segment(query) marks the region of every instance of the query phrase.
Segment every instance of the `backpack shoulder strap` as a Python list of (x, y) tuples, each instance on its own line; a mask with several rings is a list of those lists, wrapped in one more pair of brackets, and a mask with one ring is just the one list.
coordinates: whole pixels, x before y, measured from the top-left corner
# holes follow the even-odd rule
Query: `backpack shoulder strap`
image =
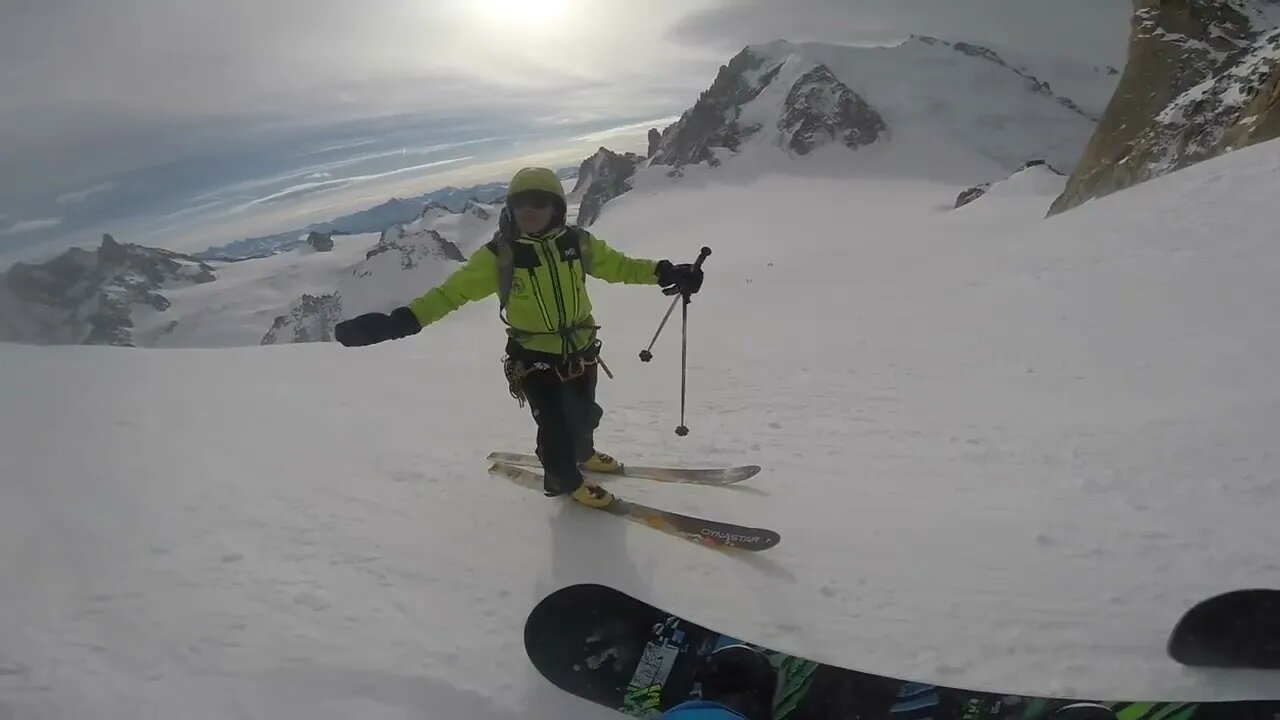
[(514, 274), (514, 252), (512, 246), (514, 224), (510, 216), (508, 207), (504, 206), (499, 215), (499, 224), (492, 237), (485, 245), (496, 257), (498, 295), (500, 306), (499, 316), (505, 319), (505, 310), (510, 296)]
[(495, 233), (493, 238), (485, 244), (485, 248), (493, 252), (496, 258), (498, 296), (500, 305), (500, 311), (505, 310), (510, 296), (514, 276), (513, 253), (510, 241), (500, 233)]
[(566, 234), (572, 247), (576, 248), (584, 270), (589, 274), (592, 270), (592, 259), (590, 255), (590, 250), (589, 243), (585, 242), (587, 235), (587, 231), (580, 226), (576, 225), (566, 226)]

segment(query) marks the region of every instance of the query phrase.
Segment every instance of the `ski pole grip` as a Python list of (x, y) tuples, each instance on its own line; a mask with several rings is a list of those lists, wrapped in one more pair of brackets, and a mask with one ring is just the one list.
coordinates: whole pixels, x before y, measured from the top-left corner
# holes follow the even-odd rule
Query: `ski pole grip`
[(711, 248), (704, 246), (701, 250), (699, 256), (695, 262), (693, 267), (700, 269), (704, 261), (711, 253)]

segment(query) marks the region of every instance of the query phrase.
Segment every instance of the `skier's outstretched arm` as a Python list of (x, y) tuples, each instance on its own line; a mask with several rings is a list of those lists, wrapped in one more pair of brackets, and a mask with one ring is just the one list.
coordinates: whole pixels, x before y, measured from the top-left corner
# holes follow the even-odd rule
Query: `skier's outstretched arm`
[(653, 285), (658, 284), (657, 261), (632, 258), (610, 247), (602, 240), (593, 234), (584, 231), (587, 237), (586, 249), (590, 259), (590, 275), (612, 283), (643, 284)]
[(587, 249), (591, 259), (590, 274), (606, 281), (614, 283), (661, 285), (667, 290), (687, 294), (696, 293), (700, 289), (703, 277), (702, 270), (691, 264), (674, 264), (667, 260), (652, 260), (631, 258), (620, 252), (611, 248), (602, 240), (588, 232)]
[(338, 323), (335, 329), (335, 339), (346, 346), (363, 346), (412, 335), (467, 303), (485, 298), (497, 291), (496, 256), (489, 248), (482, 247), (475, 252), (464, 266), (453, 273), (442, 283), (404, 306), (398, 307), (390, 313), (372, 312)]
[(450, 275), (442, 284), (409, 303), (408, 307), (422, 327), (432, 324), (466, 303), (483, 299), (497, 292), (497, 258), (493, 251), (483, 246), (475, 252), (464, 266)]

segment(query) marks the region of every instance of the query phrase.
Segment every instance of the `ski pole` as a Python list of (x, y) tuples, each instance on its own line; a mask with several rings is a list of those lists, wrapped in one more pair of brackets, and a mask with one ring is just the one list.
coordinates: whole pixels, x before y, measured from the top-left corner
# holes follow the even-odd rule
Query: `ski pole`
[[(642, 362), (650, 362), (653, 358), (651, 351), (675, 307), (681, 296), (677, 295), (672, 302), (665, 314), (647, 349), (640, 352), (639, 357)], [(709, 247), (703, 247), (699, 256), (695, 263), (695, 268), (700, 268), (705, 258), (712, 253)], [(687, 306), (689, 300), (688, 296), (683, 296)]]
[[(688, 327), (688, 309), (691, 299), (689, 293), (683, 293), (682, 298), (682, 354), (681, 377), (681, 409), (680, 422), (675, 431), (678, 437), (688, 436), (689, 430), (685, 423), (686, 392), (687, 382), (687, 349)], [(694, 267), (699, 270), (705, 258), (712, 253), (708, 247), (703, 247)]]
[(685, 423), (687, 364), (687, 329), (689, 297), (685, 294), (682, 306), (682, 342), (681, 375), (681, 401), (680, 422), (675, 431), (677, 436), (683, 437), (688, 435), (689, 430)]
[(665, 314), (647, 349), (640, 352), (639, 357), (642, 362), (650, 362), (652, 358), (651, 350), (658, 338), (671, 314), (680, 298), (675, 297)]

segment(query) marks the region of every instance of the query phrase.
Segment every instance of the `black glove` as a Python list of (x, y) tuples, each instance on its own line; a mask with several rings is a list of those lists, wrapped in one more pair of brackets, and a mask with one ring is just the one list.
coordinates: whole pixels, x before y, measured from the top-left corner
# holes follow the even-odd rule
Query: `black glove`
[(390, 313), (370, 312), (339, 323), (335, 327), (334, 337), (337, 341), (346, 347), (370, 345), (415, 334), (421, 330), (421, 325), (408, 307), (397, 307)]
[(698, 292), (701, 287), (704, 278), (703, 271), (693, 264), (685, 264), (673, 265), (669, 260), (661, 260), (656, 264), (655, 273), (659, 283), (663, 288), (664, 295), (691, 295)]

